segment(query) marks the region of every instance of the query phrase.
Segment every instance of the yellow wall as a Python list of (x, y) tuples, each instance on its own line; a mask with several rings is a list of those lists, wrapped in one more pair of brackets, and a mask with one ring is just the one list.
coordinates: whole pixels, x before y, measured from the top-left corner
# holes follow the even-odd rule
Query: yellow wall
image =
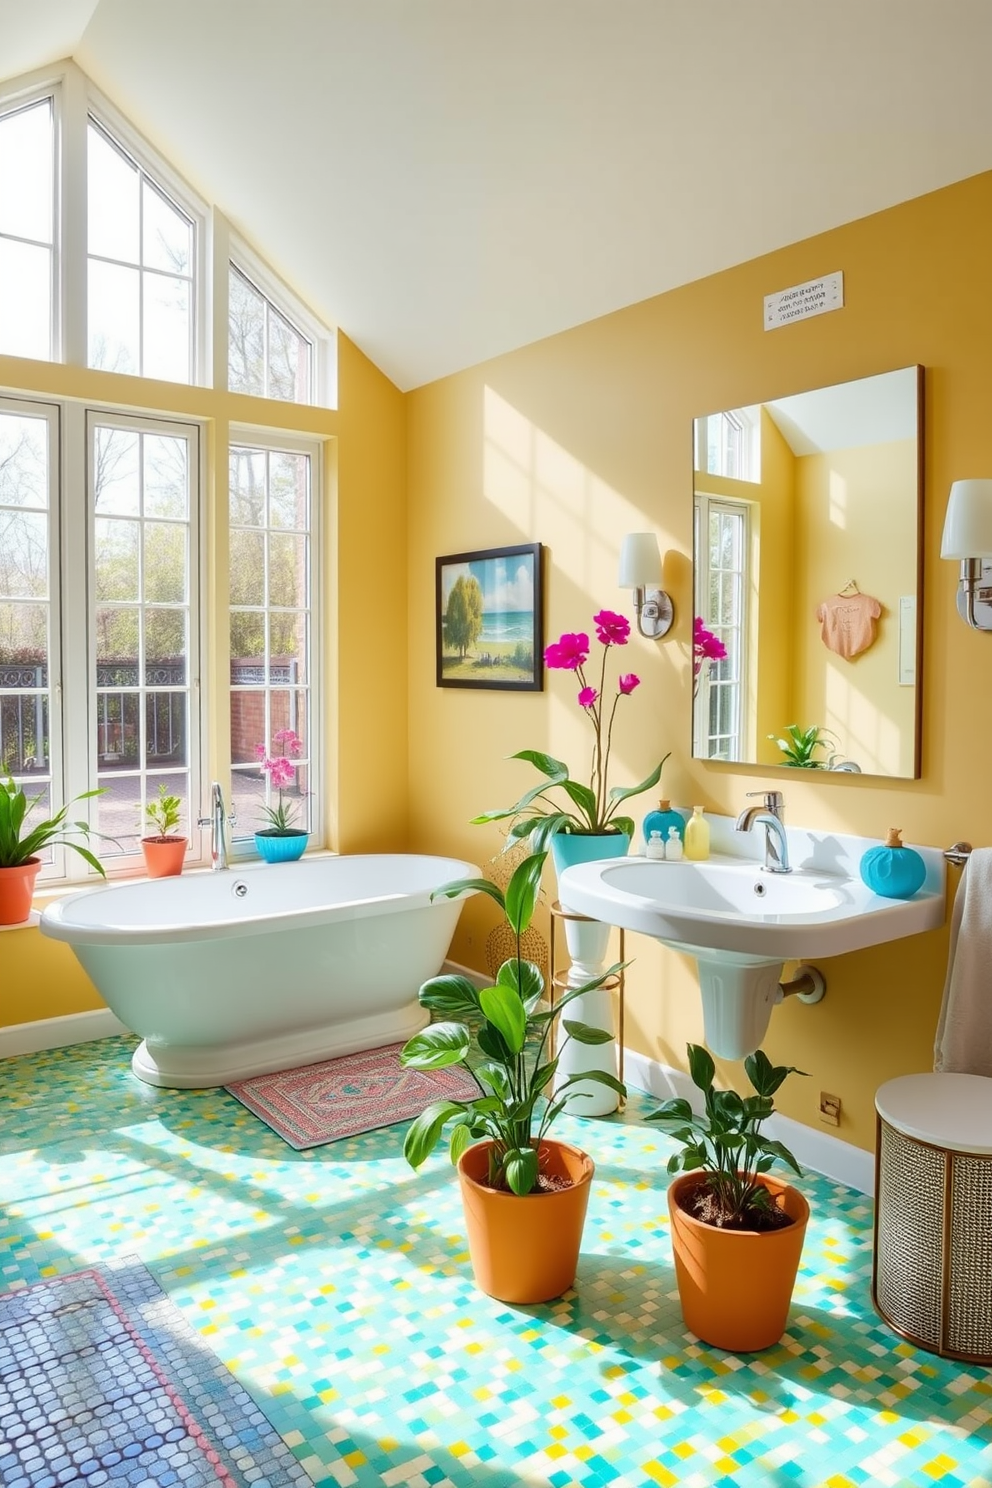
[[(911, 777), (914, 773), (916, 689), (899, 683), (899, 597), (917, 593), (917, 444), (913, 439), (801, 457), (796, 462), (797, 521), (795, 618), (797, 669), (793, 711), (787, 721), (827, 726), (835, 737), (829, 741), (839, 754), (856, 761), (865, 773)], [(851, 659), (840, 658), (823, 644), (816, 615), (817, 606), (853, 577), (862, 593), (876, 598), (883, 607), (872, 646)]]
[[(410, 775), (411, 847), (447, 850), (481, 861), (499, 848), (497, 829), (469, 827), (472, 814), (513, 800), (532, 779), (528, 767), (503, 758), (522, 747), (545, 749), (583, 768), (590, 741), (567, 678), (551, 673), (543, 694), (476, 694), (433, 686), (433, 573), (435, 555), (536, 539), (547, 545), (547, 635), (584, 627), (600, 605), (629, 610), (629, 596), (616, 590), (617, 554), (623, 532), (656, 529), (677, 611), (676, 633), (660, 645), (634, 639), (628, 662), (645, 680), (618, 725), (614, 780), (633, 782), (670, 748), (663, 793), (731, 814), (765, 781), (785, 789), (788, 820), (816, 829), (882, 835), (889, 824), (902, 826), (907, 840), (945, 846), (959, 837), (992, 842), (992, 775), (983, 768), (992, 721), (989, 638), (968, 630), (954, 614), (956, 566), (939, 560), (940, 531), (950, 481), (989, 470), (992, 454), (987, 415), (992, 396), (992, 288), (985, 247), (992, 229), (992, 175), (985, 174), (545, 340), (414, 392), (409, 403)], [(692, 419), (706, 410), (742, 406), (919, 362), (927, 368), (923, 779), (914, 782), (832, 775), (800, 780), (795, 772), (690, 759)], [(869, 1148), (873, 1141), (872, 1092), (890, 1075), (929, 1068), (946, 960), (945, 930), (827, 962), (828, 996), (818, 1007), (787, 1005), (775, 1011), (765, 1045), (769, 1054), (810, 1072), (783, 1087), (781, 1107), (814, 1126), (820, 1089), (841, 1095), (845, 1111), (839, 1135)], [(685, 1042), (701, 1035), (699, 995), (690, 963), (646, 939), (632, 936), (628, 1037), (634, 1048), (668, 1063), (684, 1063)], [(762, 330), (763, 295), (835, 270), (844, 271), (845, 308), (770, 332)], [(481, 938), (493, 919), (489, 903), (468, 907), (453, 953), (481, 967)]]
[[(273, 402), (217, 390), (148, 381), (63, 365), (0, 357), (0, 389), (195, 419), (204, 425), (207, 456), (205, 479), (208, 591), (204, 622), (207, 639), (207, 705), (210, 737), (223, 741), (227, 726), (228, 631), (226, 559), (227, 447), (231, 424), (307, 434), (322, 441), (324, 472), (324, 540), (328, 581), (323, 621), (324, 661), (327, 675), (325, 831), (328, 843), (344, 851), (402, 850), (407, 846), (406, 656), (405, 411), (402, 394), (343, 336), (339, 336), (338, 411)], [(100, 1007), (102, 1002), (66, 946), (44, 940), (36, 929), (0, 932), (0, 1027)], [(220, 763), (211, 758), (208, 769), (216, 777)]]

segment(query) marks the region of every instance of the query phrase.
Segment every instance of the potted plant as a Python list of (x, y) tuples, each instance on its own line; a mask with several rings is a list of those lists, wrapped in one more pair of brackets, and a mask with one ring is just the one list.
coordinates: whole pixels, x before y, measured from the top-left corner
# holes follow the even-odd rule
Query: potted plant
[[(566, 764), (547, 754), (526, 749), (512, 756), (534, 765), (545, 778), (510, 807), (484, 813), (473, 821), (478, 824), (509, 819), (509, 838), (512, 842), (529, 835), (534, 852), (542, 852), (550, 845), (558, 873), (573, 863), (626, 854), (635, 829), (632, 818), (617, 813), (622, 802), (656, 786), (668, 754), (641, 783), (630, 787), (608, 786), (608, 774), (614, 722), (619, 701), (631, 695), (641, 680), (633, 672), (620, 675), (607, 708), (606, 679), (608, 657), (612, 648), (627, 644), (631, 623), (623, 616), (603, 609), (592, 619), (603, 650), (597, 687), (590, 684), (585, 669), (591, 645), (586, 633), (566, 633), (545, 649), (544, 660), (547, 667), (574, 672), (580, 685), (577, 700), (593, 727), (593, 749), (588, 783), (572, 779)], [(556, 800), (550, 793), (557, 789), (563, 791), (568, 801)]]
[[(415, 1170), (426, 1160), (450, 1122), (450, 1155), (458, 1170), (474, 1275), (481, 1290), (505, 1302), (536, 1303), (562, 1294), (574, 1281), (594, 1162), (578, 1148), (547, 1135), (579, 1077), (564, 1079), (550, 1100), (541, 1094), (554, 1081), (561, 1049), (568, 1040), (596, 1044), (612, 1036), (562, 1016), (572, 999), (598, 986), (618, 969), (561, 996), (552, 1009), (543, 1004), (544, 979), (539, 967), (521, 957), (521, 940), (530, 923), (538, 897), (545, 852), (526, 857), (512, 874), (505, 892), (485, 879), (464, 879), (441, 887), (432, 897), (476, 891), (487, 893), (499, 904), (514, 934), (517, 952), (502, 964), (493, 986), (479, 990), (465, 976), (447, 975), (428, 980), (419, 991), (420, 1004), (442, 1018), (408, 1040), (400, 1056), (403, 1065), (424, 1070), (463, 1064), (475, 1079), (480, 1094), (470, 1101), (437, 1101), (409, 1126), (403, 1153)], [(590, 1070), (580, 1078), (609, 1085), (623, 1096), (624, 1088), (611, 1074)], [(552, 1044), (559, 1021), (565, 1038), (555, 1051)]]
[(686, 1325), (706, 1342), (734, 1353), (764, 1349), (779, 1341), (785, 1328), (809, 1215), (808, 1202), (797, 1189), (769, 1175), (769, 1169), (779, 1160), (801, 1176), (796, 1160), (786, 1147), (762, 1134), (762, 1125), (774, 1112), (773, 1096), (789, 1073), (804, 1073), (789, 1067), (773, 1067), (761, 1049), (745, 1059), (745, 1068), (755, 1094), (744, 1098), (732, 1090), (714, 1090), (714, 1061), (704, 1047), (688, 1045), (691, 1080), (705, 1094), (704, 1114), (696, 1115), (687, 1099), (671, 1099), (645, 1119), (663, 1124), (683, 1148), (668, 1161), (669, 1173), (684, 1172), (669, 1188), (668, 1199), (673, 1250), (681, 1306)]
[(142, 851), (148, 876), (154, 878), (178, 875), (182, 872), (188, 839), (174, 830), (180, 823), (181, 807), (180, 797), (167, 793), (164, 783), (159, 783), (157, 798), (146, 804), (144, 814), (151, 826), (157, 829), (155, 834), (141, 838)]
[(276, 731), (272, 742), (282, 746), (282, 754), (271, 755), (263, 743), (256, 745), (256, 752), (262, 775), (267, 774), (278, 793), (278, 806), (262, 806), (262, 812), (269, 825), (255, 832), (255, 845), (261, 856), (269, 863), (296, 860), (304, 853), (309, 837), (308, 831), (295, 825), (296, 804), (284, 802), (284, 791), (292, 785), (297, 767), (295, 761), (303, 751), (302, 741), (291, 728)]
[(832, 737), (830, 731), (821, 726), (813, 725), (806, 729), (802, 729), (796, 724), (789, 724), (784, 731), (787, 737), (782, 738), (770, 733), (767, 737), (775, 743), (784, 756), (782, 763), (790, 767), (808, 769), (824, 769), (829, 767), (828, 761), (815, 758), (817, 749), (829, 749), (828, 738)]
[(68, 809), (77, 802), (102, 793), (100, 789), (88, 791), (68, 802), (53, 817), (39, 821), (28, 821), (29, 812), (44, 798), (44, 792), (29, 800), (11, 776), (4, 782), (0, 782), (0, 925), (22, 924), (29, 917), (35, 880), (41, 866), (40, 853), (49, 846), (64, 845), (76, 852), (103, 877), (104, 869), (93, 853), (71, 837), (76, 833), (88, 837), (92, 829), (83, 821), (67, 822)]

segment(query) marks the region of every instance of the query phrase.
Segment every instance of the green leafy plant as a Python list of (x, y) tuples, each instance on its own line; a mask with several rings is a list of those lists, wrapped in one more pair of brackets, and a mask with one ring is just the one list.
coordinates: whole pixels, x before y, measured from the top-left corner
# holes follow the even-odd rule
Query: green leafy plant
[[(624, 1085), (605, 1071), (588, 1071), (566, 1078), (551, 1100), (541, 1094), (554, 1081), (561, 1050), (569, 1039), (589, 1045), (609, 1042), (610, 1033), (561, 1016), (575, 997), (598, 987), (620, 969), (618, 965), (583, 986), (567, 990), (550, 1009), (543, 1005), (544, 977), (537, 965), (521, 957), (521, 940), (530, 923), (537, 903), (546, 852), (525, 857), (511, 876), (505, 892), (485, 879), (462, 879), (440, 887), (431, 897), (453, 897), (473, 889), (487, 894), (498, 903), (515, 935), (516, 953), (502, 964), (493, 986), (479, 990), (464, 975), (442, 975), (423, 984), (418, 997), (422, 1005), (443, 1018), (409, 1039), (401, 1053), (401, 1063), (412, 1068), (436, 1069), (459, 1064), (468, 1068), (480, 1090), (477, 1098), (466, 1101), (442, 1100), (431, 1105), (409, 1126), (403, 1153), (413, 1168), (419, 1168), (437, 1145), (444, 1127), (451, 1122), (450, 1153), (453, 1164), (474, 1139), (491, 1138), (488, 1183), (524, 1196), (540, 1186), (538, 1146), (568, 1101), (570, 1087), (582, 1079), (605, 1084), (624, 1096)], [(556, 1055), (549, 1055), (549, 1039), (559, 1018), (565, 1035)]]
[(814, 758), (817, 749), (828, 749), (827, 739), (832, 737), (831, 732), (822, 726), (814, 725), (807, 729), (802, 729), (796, 724), (791, 724), (785, 727), (786, 739), (772, 734), (767, 735), (783, 753), (785, 764), (795, 768), (816, 769), (827, 768), (827, 761)]
[(181, 802), (179, 797), (168, 793), (164, 784), (160, 783), (157, 798), (147, 803), (145, 810), (145, 815), (150, 825), (155, 828), (160, 840), (168, 839), (176, 835), (175, 829), (179, 824), (181, 816)]
[(751, 1230), (773, 1228), (783, 1223), (782, 1214), (758, 1177), (780, 1161), (802, 1176), (795, 1158), (784, 1145), (765, 1136), (760, 1127), (774, 1112), (773, 1096), (790, 1073), (805, 1074), (793, 1067), (774, 1067), (760, 1048), (745, 1060), (745, 1069), (755, 1094), (746, 1098), (731, 1090), (714, 1090), (715, 1063), (703, 1046), (687, 1045), (691, 1081), (705, 1094), (705, 1113), (697, 1116), (686, 1098), (671, 1099), (644, 1119), (664, 1125), (683, 1149), (668, 1160), (668, 1173), (700, 1171), (700, 1183), (693, 1200), (695, 1217), (719, 1227)]
[[(572, 779), (567, 764), (540, 751), (523, 750), (510, 757), (532, 763), (545, 778), (509, 807), (487, 812), (473, 819), (474, 825), (508, 819), (508, 846), (527, 836), (534, 852), (544, 851), (554, 833), (594, 835), (617, 833), (634, 834), (634, 819), (617, 813), (622, 802), (656, 786), (668, 754), (642, 782), (630, 787), (608, 787), (608, 776), (614, 724), (618, 705), (641, 684), (635, 673), (621, 674), (607, 700), (607, 662), (611, 649), (627, 644), (631, 626), (626, 617), (603, 609), (593, 619), (597, 639), (603, 647), (597, 687), (590, 684), (585, 671), (591, 648), (587, 633), (566, 633), (545, 649), (544, 660), (548, 668), (572, 672), (580, 685), (576, 700), (592, 724), (593, 744), (588, 784)], [(568, 799), (567, 804), (549, 793), (560, 787)]]
[(92, 867), (104, 877), (104, 870), (96, 856), (87, 848), (72, 839), (72, 834), (90, 835), (92, 830), (85, 821), (67, 821), (68, 809), (77, 802), (103, 793), (101, 789), (88, 791), (74, 798), (49, 819), (28, 824), (26, 820), (28, 814), (43, 798), (44, 792), (29, 800), (22, 787), (18, 787), (11, 776), (4, 782), (0, 782), (0, 868), (19, 867), (49, 846), (64, 845), (77, 853)]

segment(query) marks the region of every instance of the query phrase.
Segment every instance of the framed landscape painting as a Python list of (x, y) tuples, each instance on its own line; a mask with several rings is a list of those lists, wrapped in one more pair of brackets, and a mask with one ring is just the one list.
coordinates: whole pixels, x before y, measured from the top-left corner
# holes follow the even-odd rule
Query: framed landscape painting
[(436, 676), (437, 686), (528, 691), (543, 689), (542, 576), (541, 544), (531, 544), (450, 555), (436, 558)]

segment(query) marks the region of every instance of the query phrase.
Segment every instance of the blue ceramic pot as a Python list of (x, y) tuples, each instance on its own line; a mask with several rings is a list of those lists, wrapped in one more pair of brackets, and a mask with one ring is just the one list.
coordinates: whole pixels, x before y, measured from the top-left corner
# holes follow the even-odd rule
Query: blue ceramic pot
[(556, 872), (559, 876), (567, 867), (600, 859), (627, 856), (630, 844), (630, 836), (624, 833), (588, 834), (572, 834), (556, 833), (551, 840), (551, 849)]
[(308, 843), (309, 833), (302, 831), (285, 834), (277, 832), (260, 831), (255, 833), (256, 848), (263, 859), (269, 863), (293, 861), (301, 857)]

